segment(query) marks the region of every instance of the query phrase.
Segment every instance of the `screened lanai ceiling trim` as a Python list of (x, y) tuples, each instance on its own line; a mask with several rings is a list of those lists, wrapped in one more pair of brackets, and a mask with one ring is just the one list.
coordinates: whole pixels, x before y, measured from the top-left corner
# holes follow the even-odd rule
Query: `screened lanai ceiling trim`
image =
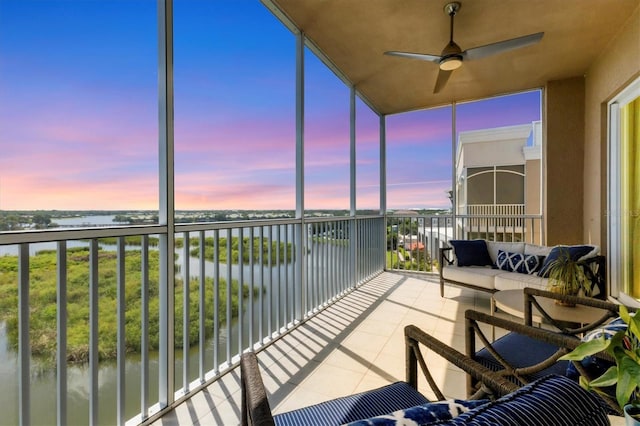
[(593, 62), (608, 49), (616, 48), (610, 43), (640, 4), (640, 0), (538, 0), (534, 1), (512, 0), (459, 0), (463, 5), (456, 16), (455, 41), (464, 50), (543, 31), (544, 36), (540, 43), (489, 57), (466, 62), (452, 74), (445, 88), (435, 95), (433, 90), (438, 72), (438, 64), (411, 59), (387, 56), (383, 52), (392, 50), (439, 54), (449, 38), (449, 20), (443, 9), (448, 0), (267, 0), (300, 29), (355, 87), (359, 94), (373, 105), (373, 110), (385, 115), (474, 100), (544, 87), (548, 82), (584, 76)]

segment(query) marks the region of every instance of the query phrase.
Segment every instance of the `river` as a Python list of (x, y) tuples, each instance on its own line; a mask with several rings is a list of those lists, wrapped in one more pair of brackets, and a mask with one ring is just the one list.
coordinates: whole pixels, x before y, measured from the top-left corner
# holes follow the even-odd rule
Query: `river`
[[(31, 424), (51, 425), (56, 423), (56, 366), (44, 365), (37, 359), (31, 359)], [(5, 324), (0, 325), (0, 378), (2, 382), (3, 396), (0, 400), (0, 424), (18, 424), (18, 357), (16, 351), (9, 346)], [(86, 425), (89, 417), (89, 372), (88, 365), (69, 364), (67, 372), (68, 402), (68, 423), (74, 425)], [(270, 286), (273, 282), (274, 303), (285, 290), (283, 283), (279, 288), (275, 283), (288, 282), (290, 295), (294, 281), (294, 264), (276, 265), (270, 269), (256, 264), (253, 270), (247, 265), (232, 265), (232, 276), (236, 278), (242, 266), (245, 283), (251, 275), (257, 288), (261, 286), (261, 276), (265, 276), (264, 310), (263, 327), (268, 323), (266, 304), (270, 299)], [(117, 372), (115, 361), (100, 363), (98, 375), (99, 389), (99, 424), (110, 425), (115, 423), (116, 415)], [(125, 393), (126, 397), (125, 418), (131, 418), (140, 412), (140, 387), (141, 367), (139, 355), (126, 354), (126, 375)], [(99, 225), (114, 224), (113, 217), (103, 215), (54, 220), (62, 227), (86, 224)], [(149, 365), (149, 402), (154, 403), (158, 398), (158, 362), (156, 353), (151, 353)], [(192, 380), (198, 377), (199, 346), (190, 349), (190, 369), (188, 377)], [(175, 378), (176, 390), (182, 387), (182, 349), (176, 349)], [(214, 341), (210, 338), (205, 345), (205, 372), (213, 369)], [(226, 327), (222, 326), (220, 341), (217, 346), (219, 363), (226, 360)], [(56, 249), (56, 243), (31, 244), (30, 251), (32, 255), (41, 250)], [(231, 353), (236, 353), (238, 346), (238, 323), (232, 325)], [(0, 246), (0, 255), (17, 255), (17, 246)], [(190, 276), (199, 275), (199, 264), (197, 258), (190, 258)], [(184, 264), (183, 249), (176, 249), (177, 263), (182, 269)], [(69, 241), (67, 247), (87, 247), (89, 242), (79, 241)], [(220, 278), (227, 280), (227, 264), (219, 264)], [(212, 276), (214, 268), (213, 262), (205, 261), (206, 276)], [(242, 321), (244, 330), (248, 329), (248, 315), (246, 306)], [(115, 250), (115, 245), (101, 244), (101, 250)], [(257, 331), (260, 319), (254, 315), (254, 327)], [(275, 309), (272, 314), (272, 322), (277, 321)], [(245, 330), (244, 337), (246, 348), (248, 336)], [(220, 231), (220, 237), (226, 236), (226, 231)], [(140, 247), (128, 247), (138, 251)], [(269, 280), (270, 273), (273, 279)], [(282, 278), (279, 282), (278, 275)]]

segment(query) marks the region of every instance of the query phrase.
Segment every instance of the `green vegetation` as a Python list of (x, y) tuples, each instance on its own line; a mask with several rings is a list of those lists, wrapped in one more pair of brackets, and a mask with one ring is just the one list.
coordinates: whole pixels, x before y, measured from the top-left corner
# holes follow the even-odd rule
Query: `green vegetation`
[[(261, 251), (263, 258), (263, 264), (267, 265), (271, 259), (271, 264), (277, 264), (278, 256), (281, 263), (285, 261), (290, 262), (293, 260), (293, 245), (290, 243), (286, 244), (281, 242), (279, 245), (276, 241), (269, 241), (265, 239), (260, 244), (260, 238), (253, 238), (252, 250), (254, 263), (259, 261)], [(224, 263), (228, 262), (227, 237), (219, 238), (217, 251), (219, 262)], [(232, 237), (231, 244), (231, 260), (234, 264), (239, 263), (239, 237)], [(207, 237), (205, 240), (205, 258), (212, 260), (215, 254), (213, 237)], [(243, 258), (243, 263), (249, 263), (251, 251), (250, 248), (250, 238), (244, 237), (242, 242)], [(199, 239), (190, 239), (190, 246), (193, 247), (190, 251), (190, 255), (194, 257), (199, 257), (200, 253), (200, 243)], [(182, 247), (184, 243), (181, 238), (176, 240), (176, 247)]]
[[(30, 337), (32, 353), (47, 362), (54, 361), (57, 339), (56, 322), (57, 309), (56, 276), (56, 251), (43, 251), (30, 257)], [(90, 251), (86, 248), (68, 249), (67, 260), (67, 318), (68, 360), (72, 362), (86, 362), (89, 354), (89, 289), (90, 273), (88, 263)], [(110, 251), (101, 251), (98, 256), (98, 311), (99, 359), (112, 359), (116, 357), (117, 326), (117, 253)], [(125, 257), (125, 343), (127, 352), (139, 352), (141, 343), (141, 255), (139, 251), (128, 250)], [(18, 264), (16, 256), (1, 256), (0, 261), (0, 321), (6, 321), (9, 341), (14, 348), (18, 346), (18, 301), (17, 282)], [(159, 342), (159, 302), (158, 291), (159, 269), (159, 256), (157, 251), (149, 251), (149, 321), (148, 325), (150, 349), (157, 350)], [(190, 344), (198, 343), (198, 322), (199, 280), (190, 280)], [(183, 296), (183, 281), (176, 278), (175, 287), (175, 340), (177, 348), (182, 346)], [(209, 337), (213, 332), (214, 291), (212, 278), (207, 278), (205, 284), (205, 330)], [(220, 280), (218, 302), (221, 323), (225, 323), (227, 282)], [(238, 282), (234, 280), (231, 285), (232, 297), (232, 314), (234, 318), (238, 316)], [(249, 297), (249, 288), (244, 284), (242, 292), (244, 298)], [(259, 290), (254, 290), (254, 297)]]

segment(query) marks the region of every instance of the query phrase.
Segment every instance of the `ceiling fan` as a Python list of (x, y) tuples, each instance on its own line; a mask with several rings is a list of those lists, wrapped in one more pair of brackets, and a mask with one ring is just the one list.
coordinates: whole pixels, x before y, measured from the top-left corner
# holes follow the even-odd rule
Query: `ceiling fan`
[(444, 7), (444, 12), (450, 16), (450, 41), (445, 47), (440, 55), (394, 51), (383, 52), (387, 55), (397, 56), (438, 63), (440, 68), (433, 94), (437, 93), (444, 88), (452, 72), (461, 66), (463, 61), (479, 59), (492, 55), (523, 47), (537, 43), (542, 39), (544, 32), (537, 33), (519, 37), (469, 49), (462, 51), (460, 47), (453, 41), (453, 35), (454, 17), (461, 7), (461, 2), (449, 2)]

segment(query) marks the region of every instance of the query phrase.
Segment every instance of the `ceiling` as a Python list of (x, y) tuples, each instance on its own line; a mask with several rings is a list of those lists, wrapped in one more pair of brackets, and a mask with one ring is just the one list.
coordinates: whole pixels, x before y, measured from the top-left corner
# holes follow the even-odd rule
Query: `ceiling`
[(384, 55), (384, 51), (395, 50), (439, 55), (449, 40), (449, 18), (443, 10), (447, 0), (271, 0), (275, 5), (324, 53), (378, 112), (385, 114), (395, 113), (542, 87), (549, 81), (584, 75), (590, 65), (608, 46), (619, 30), (640, 4), (640, 0), (458, 0), (463, 4), (455, 18), (454, 40), (463, 50), (538, 32), (545, 32), (539, 44), (463, 63), (462, 67), (453, 72), (445, 88), (437, 94), (432, 94), (439, 68), (436, 63)]

